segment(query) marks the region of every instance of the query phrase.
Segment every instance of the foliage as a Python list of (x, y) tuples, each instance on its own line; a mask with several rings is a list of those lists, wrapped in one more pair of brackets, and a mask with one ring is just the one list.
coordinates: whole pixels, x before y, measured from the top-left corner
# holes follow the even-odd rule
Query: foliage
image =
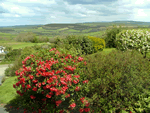
[(83, 54), (87, 54), (85, 55), (94, 53), (94, 49), (92, 41), (85, 36), (78, 36), (74, 35), (70, 35), (68, 36), (64, 39), (58, 38), (56, 39), (55, 43), (57, 47), (66, 47), (64, 48), (68, 49), (72, 47), (76, 47), (75, 48), (80, 51), (81, 49), (82, 53)]
[(39, 36), (38, 40), (37, 38), (38, 42), (37, 40), (38, 43), (49, 42), (49, 38), (44, 36)]
[(28, 33), (20, 33), (17, 37), (16, 36), (14, 40), (18, 42), (26, 42), (37, 43), (38, 41), (37, 37), (35, 36), (37, 35), (31, 32), (26, 32)]
[(91, 40), (92, 40), (94, 47), (94, 53), (98, 51), (102, 51), (105, 47), (105, 40), (100, 38), (89, 36), (87, 37)]
[(32, 47), (24, 47), (26, 48), (22, 49), (21, 54), (18, 58), (19, 59), (16, 59), (12, 67), (9, 67), (12, 69), (6, 69), (5, 72), (6, 76), (15, 76), (15, 71), (18, 69), (22, 67), (22, 61), (25, 57), (26, 59), (26, 56), (30, 55), (31, 53), (35, 51), (36, 50)]
[[(66, 69), (64, 73), (68, 74), (67, 73), (72, 75), (72, 79), (74, 79), (72, 74), (68, 71), (66, 70), (68, 70), (73, 71), (73, 72), (77, 77), (78, 71), (79, 73), (81, 69), (85, 67), (83, 62), (80, 63), (78, 63), (84, 59), (82, 57), (76, 58), (75, 59), (75, 54), (71, 55), (64, 56), (64, 54), (61, 55), (63, 56), (57, 55), (55, 57), (54, 53), (60, 54), (59, 53), (58, 51), (53, 51), (51, 52), (47, 50), (49, 49), (44, 49), (39, 51), (37, 52), (39, 53), (34, 53), (28, 57), (27, 56), (23, 62), (22, 61), (23, 66), (22, 71), (29, 75), (29, 76), (31, 80), (34, 78), (31, 78), (32, 74), (35, 78), (34, 81), (30, 82), (30, 83), (25, 80), (26, 81), (28, 85), (33, 86), (36, 80), (39, 82), (41, 82), (43, 85), (43, 82), (45, 82), (45, 86), (46, 88), (50, 81), (50, 79), (46, 82), (44, 78), (44, 77), (47, 78), (48, 76), (42, 74), (42, 76), (39, 71), (41, 71), (42, 73), (41, 67), (43, 64), (45, 60), (46, 62), (45, 66), (47, 66), (49, 66), (47, 68), (44, 72), (46, 73), (46, 70), (48, 69), (54, 70), (56, 74), (62, 72), (58, 72), (59, 71)], [(26, 95), (30, 96), (31, 94), (35, 96), (37, 95), (39, 95), (34, 92), (35, 90), (31, 92), (31, 90), (27, 91), (25, 92), (27, 93), (23, 93), (23, 92), (19, 95)], [(19, 74), (20, 76), (19, 78), (24, 79), (27, 77), (23, 76), (21, 77), (21, 72), (20, 74), (21, 69), (19, 70), (17, 70), (16, 73), (17, 77)], [(56, 61), (53, 66), (47, 65), (51, 62), (52, 61)], [(13, 87), (15, 88), (21, 84), (21, 82), (19, 82)], [(48, 99), (49, 97), (48, 93), (44, 93), (44, 97), (45, 95)], [(76, 87), (72, 87), (73, 89), (73, 90), (71, 90), (71, 86), (68, 91), (74, 91), (74, 89)], [(66, 68), (62, 68), (62, 66), (64, 67), (69, 66), (68, 69)], [(64, 60), (66, 60), (66, 63), (65, 64), (61, 62), (65, 62)], [(36, 99), (32, 102), (35, 104)], [(69, 64), (74, 64), (72, 69), (72, 65)], [(76, 71), (74, 71), (74, 66), (75, 67)], [(72, 57), (75, 60), (71, 60)], [(59, 63), (61, 65), (59, 65), (55, 63)], [(46, 89), (42, 87), (41, 87), (41, 89)], [(32, 63), (33, 66), (29, 65)], [(65, 59), (62, 61), (62, 60), (64, 57)], [(50, 72), (48, 71), (47, 71), (48, 74)], [(75, 93), (71, 94), (73, 96), (74, 94)], [(24, 99), (27, 100), (27, 97)], [(58, 56), (60, 57), (62, 58), (58, 58)], [(62, 69), (61, 70), (57, 70), (58, 69), (60, 69)], [(83, 80), (83, 78), (79, 80)], [(75, 82), (74, 85), (77, 83), (74, 81)], [(79, 91), (77, 94), (79, 95)], [(51, 59), (51, 61), (50, 62), (50, 57)], [(59, 77), (61, 75), (60, 73)], [(73, 61), (72, 63), (70, 62)], [(35, 72), (36, 74), (33, 73)], [(36, 75), (39, 74), (40, 74), (40, 75)], [(82, 85), (83, 86), (84, 82)], [(24, 85), (26, 86), (25, 83)], [(38, 92), (39, 94), (39, 89)], [(18, 91), (17, 93), (19, 94)], [(29, 96), (28, 99), (30, 98)], [(64, 51), (63, 53), (65, 53)], [(38, 65), (42, 65), (40, 66)], [(31, 72), (30, 70), (31, 68)], [(57, 71), (56, 73), (56, 69)], [(23, 88), (23, 85), (22, 86)]]
[(142, 55), (139, 52), (135, 51), (124, 51), (126, 52), (118, 51), (113, 51), (107, 55), (103, 55), (99, 53), (85, 57), (89, 60), (85, 61), (87, 62), (87, 67), (83, 72), (86, 77), (87, 75), (87, 79), (90, 80), (89, 92), (87, 95), (88, 97), (93, 98), (94, 102), (92, 103), (95, 103), (94, 106), (99, 108), (104, 112), (108, 112), (108, 110), (116, 111), (122, 109), (126, 108), (126, 110), (129, 110), (128, 108), (131, 107), (130, 109), (131, 110), (133, 111), (132, 107), (133, 108), (135, 103), (139, 101), (142, 102), (141, 98), (140, 100), (138, 96), (143, 94), (146, 98), (146, 95), (148, 95), (148, 92), (145, 92), (145, 90), (149, 90), (150, 86), (150, 78), (149, 74), (150, 70), (150, 62), (148, 62), (148, 59), (143, 59)]
[(117, 47), (117, 49), (122, 51), (135, 49), (142, 53), (143, 54), (145, 54), (144, 58), (146, 58), (146, 54), (149, 50), (150, 52), (150, 32), (146, 31), (147, 30), (143, 30), (137, 29), (139, 30), (124, 30), (118, 34), (117, 35), (115, 43), (116, 43)]
[(121, 26), (118, 28), (115, 26), (114, 25), (112, 29), (109, 29), (107, 28), (105, 37), (103, 37), (106, 43), (106, 48), (116, 48), (116, 45), (114, 41), (116, 40), (116, 34), (118, 34), (121, 30)]
[(25, 57), (36, 51), (42, 50), (43, 49), (47, 49), (51, 47), (54, 47), (52, 43), (52, 45), (46, 44), (42, 44), (44, 45), (36, 45), (29, 47), (25, 47), (25, 48), (21, 50), (21, 54), (19, 53), (20, 54), (15, 56), (16, 58), (13, 66), (12, 67), (8, 67), (11, 69), (6, 69), (5, 71), (5, 75), (8, 76), (15, 76), (15, 70), (16, 70), (22, 67), (22, 60), (25, 58), (27, 58)]
[(22, 49), (14, 49), (10, 51), (8, 51), (10, 52), (5, 55), (5, 60), (6, 60), (9, 61), (7, 60), (14, 61), (17, 57), (18, 59), (19, 54), (20, 56), (21, 54)]

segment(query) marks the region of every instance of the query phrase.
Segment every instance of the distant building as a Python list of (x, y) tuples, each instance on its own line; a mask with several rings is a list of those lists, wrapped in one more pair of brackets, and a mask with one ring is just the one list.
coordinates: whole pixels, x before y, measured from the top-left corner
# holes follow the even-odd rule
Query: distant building
[(5, 47), (1, 46), (0, 47), (0, 53), (6, 53), (4, 51)]

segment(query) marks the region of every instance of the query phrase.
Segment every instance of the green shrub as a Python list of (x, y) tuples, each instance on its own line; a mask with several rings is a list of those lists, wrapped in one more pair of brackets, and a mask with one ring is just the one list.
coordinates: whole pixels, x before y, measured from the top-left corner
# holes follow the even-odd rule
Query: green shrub
[(5, 60), (13, 61), (18, 57), (20, 57), (18, 56), (22, 54), (21, 53), (22, 49), (14, 49), (10, 51), (8, 51), (10, 52), (5, 55)]
[(100, 38), (89, 36), (87, 37), (91, 40), (92, 40), (94, 47), (95, 52), (100, 51), (102, 51), (105, 47), (105, 40)]
[(38, 40), (37, 38), (38, 42), (38, 43), (49, 42), (49, 38), (44, 36), (39, 36)]
[(117, 34), (122, 31), (121, 26), (119, 27), (121, 28), (118, 28), (115, 26), (114, 25), (112, 29), (108, 29), (107, 27), (106, 33), (107, 34), (103, 37), (106, 43), (106, 48), (116, 48), (116, 45), (114, 41), (116, 40), (116, 34)]
[[(135, 108), (134, 104), (139, 101), (142, 102), (142, 101), (143, 100), (139, 99), (139, 95), (144, 95), (144, 96), (148, 95), (148, 91), (150, 87), (150, 74), (149, 76), (150, 70), (150, 62), (148, 62), (148, 59), (144, 59), (142, 55), (139, 52), (135, 51), (128, 51), (124, 52), (118, 51), (113, 51), (107, 55), (102, 55), (102, 53), (98, 53), (88, 56), (85, 57), (89, 60), (87, 60), (87, 67), (83, 72), (87, 78), (90, 82), (90, 86), (88, 86), (89, 92), (87, 95), (88, 97), (93, 99), (94, 106), (99, 108), (101, 112), (108, 112), (108, 110), (112, 110), (114, 112), (121, 109), (126, 108), (130, 108), (131, 111), (134, 109), (131, 109), (131, 108)], [(138, 112), (140, 111), (136, 111), (134, 112)]]
[(8, 69), (7, 67), (4, 73), (6, 75), (4, 76), (8, 76), (7, 77), (11, 75), (12, 73), (12, 69), (9, 65)]
[(36, 34), (35, 34), (31, 32), (26, 32), (28, 33), (21, 33), (16, 37), (14, 39), (15, 41), (20, 42), (25, 42), (38, 43), (38, 38), (37, 40)]
[(82, 53), (83, 54), (87, 54), (85, 55), (94, 53), (94, 51), (93, 42), (85, 36), (70, 35), (65, 38), (66, 39), (57, 38), (55, 42), (53, 43), (56, 45), (58, 46), (56, 47), (65, 47), (68, 51), (69, 48), (74, 47), (78, 50), (80, 51), (81, 49)]
[(5, 72), (6, 76), (15, 76), (15, 71), (22, 67), (22, 61), (29, 55), (35, 51), (36, 50), (32, 47), (26, 47), (21, 51), (21, 55), (17, 58), (19, 59), (16, 59), (12, 67), (9, 68), (11, 69), (6, 69)]

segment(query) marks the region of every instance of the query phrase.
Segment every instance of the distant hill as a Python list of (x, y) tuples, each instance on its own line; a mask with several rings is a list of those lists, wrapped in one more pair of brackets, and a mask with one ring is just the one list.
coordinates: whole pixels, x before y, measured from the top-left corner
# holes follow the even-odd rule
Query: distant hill
[(0, 26), (0, 28), (35, 28), (43, 26), (58, 26), (61, 25), (59, 26), (70, 25), (85, 24), (89, 24), (87, 23), (92, 24), (93, 23), (94, 24), (99, 23), (114, 24), (120, 24), (133, 25), (146, 26), (144, 25), (149, 26), (150, 26), (150, 22), (135, 21), (112, 21), (110, 22), (106, 21), (103, 21), (99, 22), (88, 22), (74, 23), (62, 23), (64, 24), (60, 23), (54, 23), (48, 24), (42, 25), (44, 24), (32, 25), (22, 25), (8, 26)]
[(150, 25), (150, 22), (146, 22), (138, 21), (113, 21), (110, 23), (119, 23), (130, 24), (143, 25)]

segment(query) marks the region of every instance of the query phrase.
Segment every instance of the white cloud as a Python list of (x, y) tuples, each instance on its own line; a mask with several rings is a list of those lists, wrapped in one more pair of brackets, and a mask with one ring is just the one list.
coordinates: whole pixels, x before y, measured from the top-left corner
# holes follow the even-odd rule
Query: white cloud
[(7, 17), (20, 17), (20, 16), (16, 14), (14, 15), (15, 14), (3, 13), (2, 16)]
[(51, 18), (57, 18), (55, 16), (51, 16)]
[(47, 4), (52, 4), (56, 3), (55, 0), (7, 0), (8, 2), (21, 3), (34, 3)]
[(10, 13), (14, 14), (12, 13), (16, 13), (24, 16), (31, 16), (35, 14), (33, 10), (23, 6), (15, 5), (16, 4), (5, 2), (7, 3), (2, 3), (1, 7), (2, 6), (5, 10), (6, 8)]
[[(94, 1), (90, 0), (87, 2), (92, 4), (87, 4), (81, 0), (72, 0), (72, 4), (70, 4), (69, 0), (4, 0), (1, 2), (0, 0), (0, 14), (2, 19), (0, 21), (3, 25), (2, 26), (8, 25), (11, 24), (29, 24), (29, 20), (31, 25), (32, 23), (41, 24), (49, 24), (53, 22), (58, 23), (65, 23), (63, 22), (70, 23), (68, 22), (76, 23), (93, 21), (91, 22), (97, 21), (107, 21), (124, 20), (143, 21), (147, 21), (148, 23), (150, 16), (150, 0), (100, 0), (102, 1), (94, 5)], [(13, 19), (13, 23), (9, 21)]]
[(15, 17), (20, 17), (20, 16), (16, 14)]

